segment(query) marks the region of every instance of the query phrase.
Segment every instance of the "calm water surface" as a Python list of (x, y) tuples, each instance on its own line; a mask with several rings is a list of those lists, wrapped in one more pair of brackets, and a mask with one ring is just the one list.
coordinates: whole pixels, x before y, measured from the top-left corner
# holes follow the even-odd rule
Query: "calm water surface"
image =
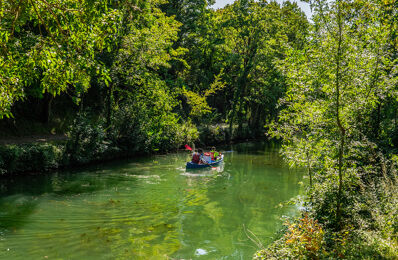
[(248, 236), (254, 233), (264, 245), (272, 241), (282, 224), (281, 216), (295, 214), (298, 207), (277, 207), (283, 202), (303, 193), (303, 187), (299, 184), (302, 180), (302, 174), (298, 171), (290, 170), (283, 165), (276, 146), (250, 143), (226, 147), (225, 161), (222, 166), (209, 170), (198, 170), (190, 172), (185, 169), (185, 164), (189, 157), (187, 153), (170, 154), (107, 164), (76, 171), (58, 173), (42, 176), (19, 177), (0, 181), (0, 259), (250, 259), (258, 248)]

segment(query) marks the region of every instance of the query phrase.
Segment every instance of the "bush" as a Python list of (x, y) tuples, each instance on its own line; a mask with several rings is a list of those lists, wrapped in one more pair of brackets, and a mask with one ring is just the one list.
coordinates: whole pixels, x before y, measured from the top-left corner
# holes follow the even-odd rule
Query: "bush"
[(63, 158), (64, 150), (64, 145), (60, 144), (54, 144), (48, 143), (42, 144), (37, 143), (33, 144), (15, 145), (0, 146), (0, 174), (8, 174), (20, 172), (32, 172), (47, 171), (58, 168), (64, 164)]
[(95, 161), (117, 157), (119, 149), (107, 138), (107, 134), (105, 130), (104, 123), (102, 120), (93, 120), (88, 113), (81, 113), (75, 120), (70, 132), (68, 133), (69, 139), (66, 145), (66, 157), (69, 162), (73, 164), (83, 164)]
[(255, 254), (254, 259), (287, 259), (285, 258), (294, 259), (318, 259), (322, 256), (326, 256), (326, 251), (324, 250), (325, 240), (324, 231), (321, 225), (317, 221), (305, 214), (304, 216), (293, 223), (287, 223), (287, 233), (279, 240), (266, 249), (259, 251)]
[[(336, 187), (326, 182), (322, 186), (317, 186), (312, 202), (314, 206), (309, 208), (309, 214), (295, 223), (290, 224), (284, 237), (270, 245), (267, 249), (258, 251), (254, 257), (256, 259), (307, 259), (398, 259), (398, 184), (396, 173), (391, 173), (383, 178), (376, 178), (372, 181), (362, 185), (356, 190), (352, 187), (344, 195), (344, 211), (341, 228), (336, 231), (334, 222), (336, 212), (332, 210), (335, 206), (336, 192)], [(321, 225), (314, 219), (322, 221)]]
[(161, 111), (151, 115), (150, 112), (135, 104), (125, 103), (115, 113), (113, 119), (113, 124), (111, 132), (113, 142), (125, 153), (129, 154), (142, 153), (163, 152), (177, 149), (185, 143), (190, 143), (197, 139), (198, 135), (197, 129), (189, 121), (183, 124), (179, 123), (178, 117), (173, 112)]
[(230, 137), (230, 132), (229, 125), (225, 124), (217, 124), (213, 125), (207, 125), (199, 128), (199, 141), (201, 145), (208, 145), (224, 143), (228, 142), (232, 140), (245, 140), (259, 137), (254, 134), (247, 125), (242, 126), (242, 129), (238, 129), (238, 125), (234, 125), (232, 130), (233, 134)]
[(179, 134), (181, 135), (182, 143), (183, 144), (191, 144), (195, 142), (199, 137), (199, 132), (196, 126), (190, 121), (190, 120), (182, 124)]
[(355, 203), (352, 216), (356, 228), (352, 235), (352, 243), (346, 247), (346, 254), (353, 257), (359, 258), (398, 259), (398, 183), (396, 177), (391, 176), (382, 180), (378, 180), (368, 184), (366, 189), (362, 191)]
[(223, 143), (230, 140), (229, 135), (229, 129), (227, 125), (211, 125), (200, 129), (200, 133), (199, 138), (200, 142), (205, 145)]
[(110, 137), (115, 144), (126, 154), (135, 154), (141, 151), (147, 151), (147, 138), (145, 132), (145, 128), (147, 124), (146, 116), (144, 112), (139, 110), (134, 109), (134, 105), (129, 106), (125, 104), (120, 107), (114, 114), (112, 120), (113, 124), (110, 130)]

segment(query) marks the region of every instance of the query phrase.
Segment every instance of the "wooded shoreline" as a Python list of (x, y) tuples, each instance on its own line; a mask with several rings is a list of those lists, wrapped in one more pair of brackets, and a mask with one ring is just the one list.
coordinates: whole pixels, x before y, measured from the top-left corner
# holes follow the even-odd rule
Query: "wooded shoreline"
[(267, 248), (262, 248), (254, 257), (258, 259), (398, 259), (398, 0), (309, 0), (313, 15), (309, 20), (296, 3), (288, 1), (240, 0), (217, 10), (211, 8), (214, 0), (67, 0), (14, 1), (4, 0), (0, 2), (0, 136), (23, 136), (39, 134), (67, 134), (69, 140), (65, 142), (0, 146), (0, 174), (29, 171), (44, 171), (68, 165), (77, 165), (129, 155), (163, 153), (199, 141), (204, 144), (259, 137), (275, 138), (282, 141), (281, 152), (289, 166), (306, 168), (309, 182), (301, 202), (306, 208), (299, 217), (287, 223), (284, 235)]
[[(46, 174), (50, 172), (72, 168), (78, 168), (83, 166), (92, 165), (101, 162), (108, 162), (157, 154), (165, 154), (179, 150), (183, 150), (184, 143), (174, 149), (154, 152), (144, 151), (139, 151), (131, 152), (119, 150), (113, 150), (96, 155), (96, 157), (88, 158), (83, 161), (71, 161), (66, 149), (70, 140), (66, 139), (64, 140), (34, 142), (0, 145), (0, 177), (5, 178), (12, 175), (19, 174), (17, 175)], [(244, 136), (236, 136), (232, 139), (226, 139), (225, 134), (218, 132), (208, 135), (218, 126), (210, 126), (199, 131), (199, 138), (194, 142), (197, 147), (210, 147), (216, 145), (224, 145), (245, 142), (256, 141), (268, 141), (267, 137), (259, 138), (254, 138), (250, 135)], [(29, 138), (24, 140), (31, 140)]]

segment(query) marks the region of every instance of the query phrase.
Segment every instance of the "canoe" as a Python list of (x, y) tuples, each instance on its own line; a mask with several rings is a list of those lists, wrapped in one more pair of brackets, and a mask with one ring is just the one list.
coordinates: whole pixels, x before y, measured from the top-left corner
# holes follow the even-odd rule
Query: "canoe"
[(216, 166), (217, 166), (223, 162), (223, 156), (222, 154), (220, 159), (216, 161), (212, 161), (212, 163), (208, 164), (199, 164), (191, 162), (187, 162), (186, 167), (186, 169), (195, 169), (210, 168)]

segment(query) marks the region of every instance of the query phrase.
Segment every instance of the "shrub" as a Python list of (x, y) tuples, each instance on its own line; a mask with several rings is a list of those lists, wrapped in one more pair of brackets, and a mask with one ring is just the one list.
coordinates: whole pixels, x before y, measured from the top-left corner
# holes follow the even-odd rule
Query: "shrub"
[(269, 247), (267, 249), (259, 251), (255, 254), (254, 259), (284, 259), (288, 258), (293, 259), (318, 259), (326, 253), (324, 249), (325, 241), (325, 233), (321, 225), (317, 221), (305, 214), (302, 218), (293, 223), (287, 223), (287, 231), (284, 236)]
[(93, 120), (87, 112), (86, 112), (78, 115), (78, 116), (75, 120), (70, 132), (68, 133), (69, 139), (66, 145), (66, 156), (70, 163), (77, 164), (82, 164), (108, 158), (114, 157), (118, 155), (118, 150), (107, 137), (103, 120)]
[(129, 154), (133, 154), (137, 153), (141, 151), (146, 151), (147, 149), (145, 129), (147, 126), (147, 122), (146, 117), (147, 117), (143, 111), (135, 109), (133, 103), (132, 106), (125, 104), (121, 106), (114, 112), (112, 120), (113, 124), (110, 130), (110, 137), (117, 147), (119, 147), (124, 153)]
[(133, 103), (125, 103), (114, 113), (113, 124), (111, 132), (113, 142), (123, 151), (129, 154), (139, 153), (164, 152), (176, 149), (185, 143), (192, 142), (197, 139), (198, 135), (197, 129), (189, 121), (183, 124), (179, 123), (179, 120), (175, 113), (164, 111), (159, 111), (151, 115), (149, 111), (138, 105)]
[(195, 142), (199, 137), (199, 132), (196, 126), (190, 121), (190, 120), (182, 124), (179, 134), (181, 135), (182, 143), (183, 144), (191, 144)]
[(55, 144), (47, 143), (43, 144), (35, 143), (34, 144), (12, 145), (0, 146), (0, 174), (9, 174), (19, 172), (31, 172), (48, 171), (52, 169), (56, 169), (64, 164), (63, 159), (64, 149), (64, 145), (60, 144)]
[(199, 139), (202, 144), (214, 144), (221, 143), (225, 142), (229, 140), (229, 129), (227, 125), (211, 125), (201, 129), (200, 132)]
[[(305, 216), (296, 223), (290, 224), (284, 237), (276, 241), (267, 248), (256, 253), (254, 259), (283, 259), (287, 258), (294, 259), (306, 258), (313, 259), (398, 259), (398, 183), (395, 170), (382, 178), (376, 178), (372, 181), (360, 185), (356, 190), (352, 187), (344, 195), (344, 212), (341, 227), (337, 232), (334, 227), (335, 210), (326, 210), (333, 208), (333, 201), (336, 197), (336, 188), (325, 181), (322, 186), (317, 186), (312, 202), (314, 206), (309, 208), (309, 217)], [(320, 224), (314, 219), (320, 220), (324, 223)]]

